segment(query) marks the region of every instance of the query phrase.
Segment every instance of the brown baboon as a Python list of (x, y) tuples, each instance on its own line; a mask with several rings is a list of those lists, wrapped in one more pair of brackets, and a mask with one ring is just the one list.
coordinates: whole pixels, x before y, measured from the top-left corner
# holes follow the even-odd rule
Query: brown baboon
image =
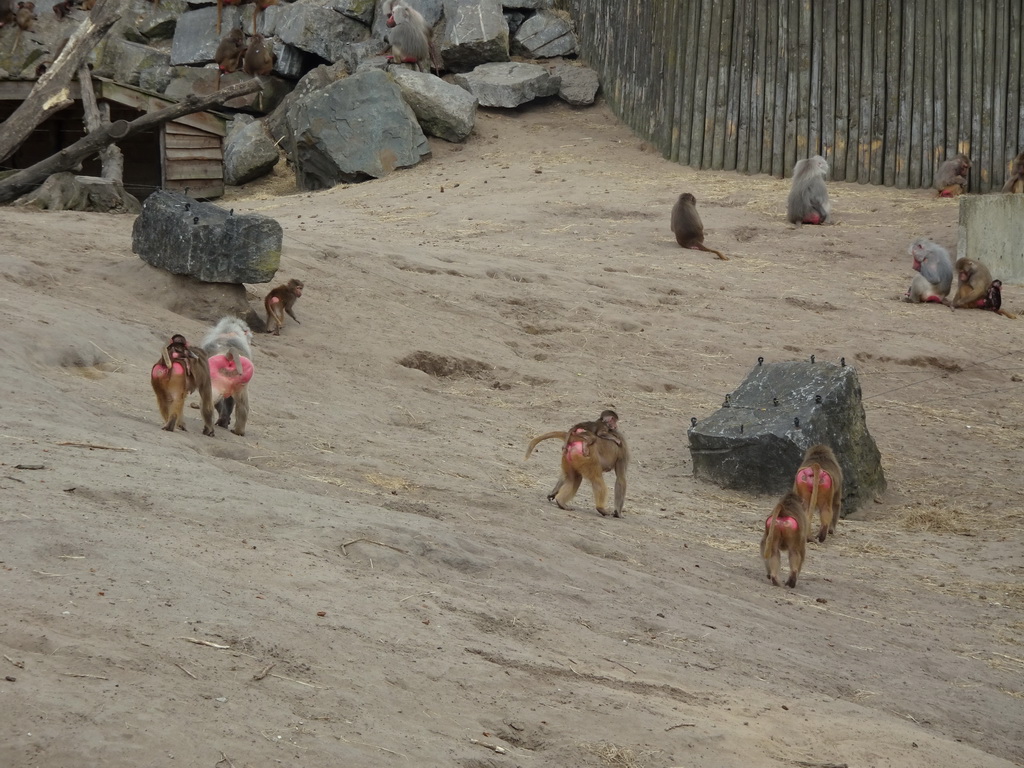
[(292, 278), (288, 282), (273, 289), (266, 295), (264, 303), (267, 314), (267, 332), (279, 335), (286, 313), (299, 323), (293, 309), (295, 302), (302, 294), (304, 283), (300, 280)]
[(799, 496), (791, 490), (776, 504), (771, 515), (765, 520), (765, 530), (761, 542), (761, 554), (764, 560), (768, 579), (778, 587), (781, 556), (783, 550), (788, 551), (790, 573), (785, 585), (792, 588), (796, 586), (797, 580), (806, 552), (807, 531), (809, 527), (807, 513)]
[(186, 429), (183, 418), (184, 403), (188, 394), (198, 390), (201, 398), (201, 411), (204, 423), (203, 434), (211, 437), (215, 434), (213, 418), (214, 406), (206, 350), (191, 347), (183, 335), (176, 333), (162, 351), (161, 358), (151, 369), (151, 383), (156, 396), (161, 416), (164, 421), (163, 429), (174, 432), (175, 428)]
[(807, 511), (809, 524), (817, 511), (820, 519), (820, 526), (817, 536), (819, 543), (824, 542), (829, 533), (834, 534), (840, 512), (843, 489), (843, 478), (842, 471), (832, 450), (827, 445), (817, 444), (808, 448), (796, 473), (793, 490), (802, 501)]
[(535, 438), (530, 443), (525, 458), (529, 458), (537, 444), (543, 440), (556, 438), (564, 441), (561, 456), (561, 475), (548, 497), (562, 509), (568, 509), (567, 505), (575, 496), (583, 479), (587, 479), (592, 485), (596, 509), (603, 516), (610, 514), (606, 507), (607, 489), (602, 473), (614, 470), (616, 476), (612, 514), (616, 517), (622, 517), (627, 483), (626, 475), (629, 461), (629, 451), (624, 435), (615, 428), (614, 436), (618, 438), (618, 443), (613, 439), (594, 439), (587, 449), (587, 439), (580, 434), (575, 437), (564, 431), (549, 432)]
[(716, 250), (704, 246), (704, 230), (702, 222), (696, 208), (696, 200), (693, 194), (683, 193), (679, 197), (674, 205), (671, 215), (671, 228), (679, 245), (685, 248), (700, 250), (716, 254), (719, 259), (728, 260), (727, 256)]

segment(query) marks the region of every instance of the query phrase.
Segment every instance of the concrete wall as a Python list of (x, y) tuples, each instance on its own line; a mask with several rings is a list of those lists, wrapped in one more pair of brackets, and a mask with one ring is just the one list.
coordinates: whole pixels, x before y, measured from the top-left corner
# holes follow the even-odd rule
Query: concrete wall
[(1024, 194), (992, 194), (988, 195), (967, 195), (959, 197), (959, 232), (957, 258), (965, 256), (983, 263), (989, 268), (994, 279), (1002, 280), (1006, 284), (1024, 284)]

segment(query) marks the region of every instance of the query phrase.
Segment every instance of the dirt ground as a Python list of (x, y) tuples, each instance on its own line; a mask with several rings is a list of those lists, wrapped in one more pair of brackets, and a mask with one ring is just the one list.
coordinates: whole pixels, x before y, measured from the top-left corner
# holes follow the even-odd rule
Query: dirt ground
[[(188, 432), (162, 432), (147, 374), (171, 332), (200, 337), (208, 324), (170, 310), (189, 298), (152, 290), (154, 270), (131, 252), (132, 217), (3, 209), (0, 375), (0, 567), (0, 764), (7, 766), (378, 766), (712, 768), (763, 766), (982, 768), (1024, 764), (1024, 507), (1021, 319), (898, 302), (911, 278), (908, 242), (925, 235), (955, 250), (957, 203), (920, 192), (831, 183), (836, 225), (793, 229), (783, 219), (787, 181), (688, 169), (661, 159), (601, 106), (581, 111), (549, 103), (511, 112), (484, 111), (464, 147), (433, 140), (430, 160), (381, 180), (311, 194), (294, 192), (287, 171), (234, 193), (224, 205), (276, 218), (286, 231), (280, 278), (301, 277), (308, 287), (280, 337), (257, 335), (248, 432), (203, 437), (197, 410), (187, 410)], [(758, 553), (760, 527), (774, 502), (695, 481), (685, 437), (690, 418), (712, 414), (762, 355), (769, 362), (811, 356), (855, 364), (889, 484), (886, 495), (840, 523), (836, 538), (811, 546), (796, 590), (770, 586)], [(531, 437), (596, 415), (605, 406), (618, 410), (634, 456), (624, 518), (600, 518), (585, 487), (568, 513), (544, 498), (557, 475), (558, 444), (549, 440), (523, 462)], [(731, 261), (677, 247), (668, 228), (668, 211), (682, 190), (696, 194), (709, 238)], [(1005, 306), (1024, 313), (1024, 287), (1006, 286)], [(269, 286), (251, 286), (254, 307)], [(428, 371), (401, 365), (410, 354)]]

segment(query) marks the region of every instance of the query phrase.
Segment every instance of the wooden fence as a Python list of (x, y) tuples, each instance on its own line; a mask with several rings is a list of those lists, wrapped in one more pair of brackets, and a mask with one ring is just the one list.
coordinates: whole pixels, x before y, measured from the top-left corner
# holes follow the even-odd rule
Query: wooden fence
[(556, 0), (575, 19), (584, 59), (600, 74), (604, 94), (621, 119), (671, 159), (694, 167), (788, 176), (796, 160), (820, 153), (830, 162), (832, 179), (915, 188), (931, 186), (936, 165), (960, 151), (972, 158), (971, 192), (1001, 188), (1010, 160), (1024, 148), (1024, 101), (1021, 97), (1024, 0)]

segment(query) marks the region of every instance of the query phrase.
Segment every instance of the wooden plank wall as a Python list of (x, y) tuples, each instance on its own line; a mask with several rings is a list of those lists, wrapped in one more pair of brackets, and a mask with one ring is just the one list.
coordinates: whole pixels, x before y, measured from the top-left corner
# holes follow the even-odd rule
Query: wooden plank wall
[(555, 0), (575, 18), (584, 60), (599, 73), (606, 98), (622, 120), (673, 160), (694, 167), (788, 176), (796, 160), (820, 153), (831, 163), (833, 179), (913, 188), (930, 187), (937, 164), (960, 151), (972, 158), (970, 191), (983, 192), (1002, 187), (1010, 160), (1024, 148), (1024, 71), (1024, 0), (619, 0)]

